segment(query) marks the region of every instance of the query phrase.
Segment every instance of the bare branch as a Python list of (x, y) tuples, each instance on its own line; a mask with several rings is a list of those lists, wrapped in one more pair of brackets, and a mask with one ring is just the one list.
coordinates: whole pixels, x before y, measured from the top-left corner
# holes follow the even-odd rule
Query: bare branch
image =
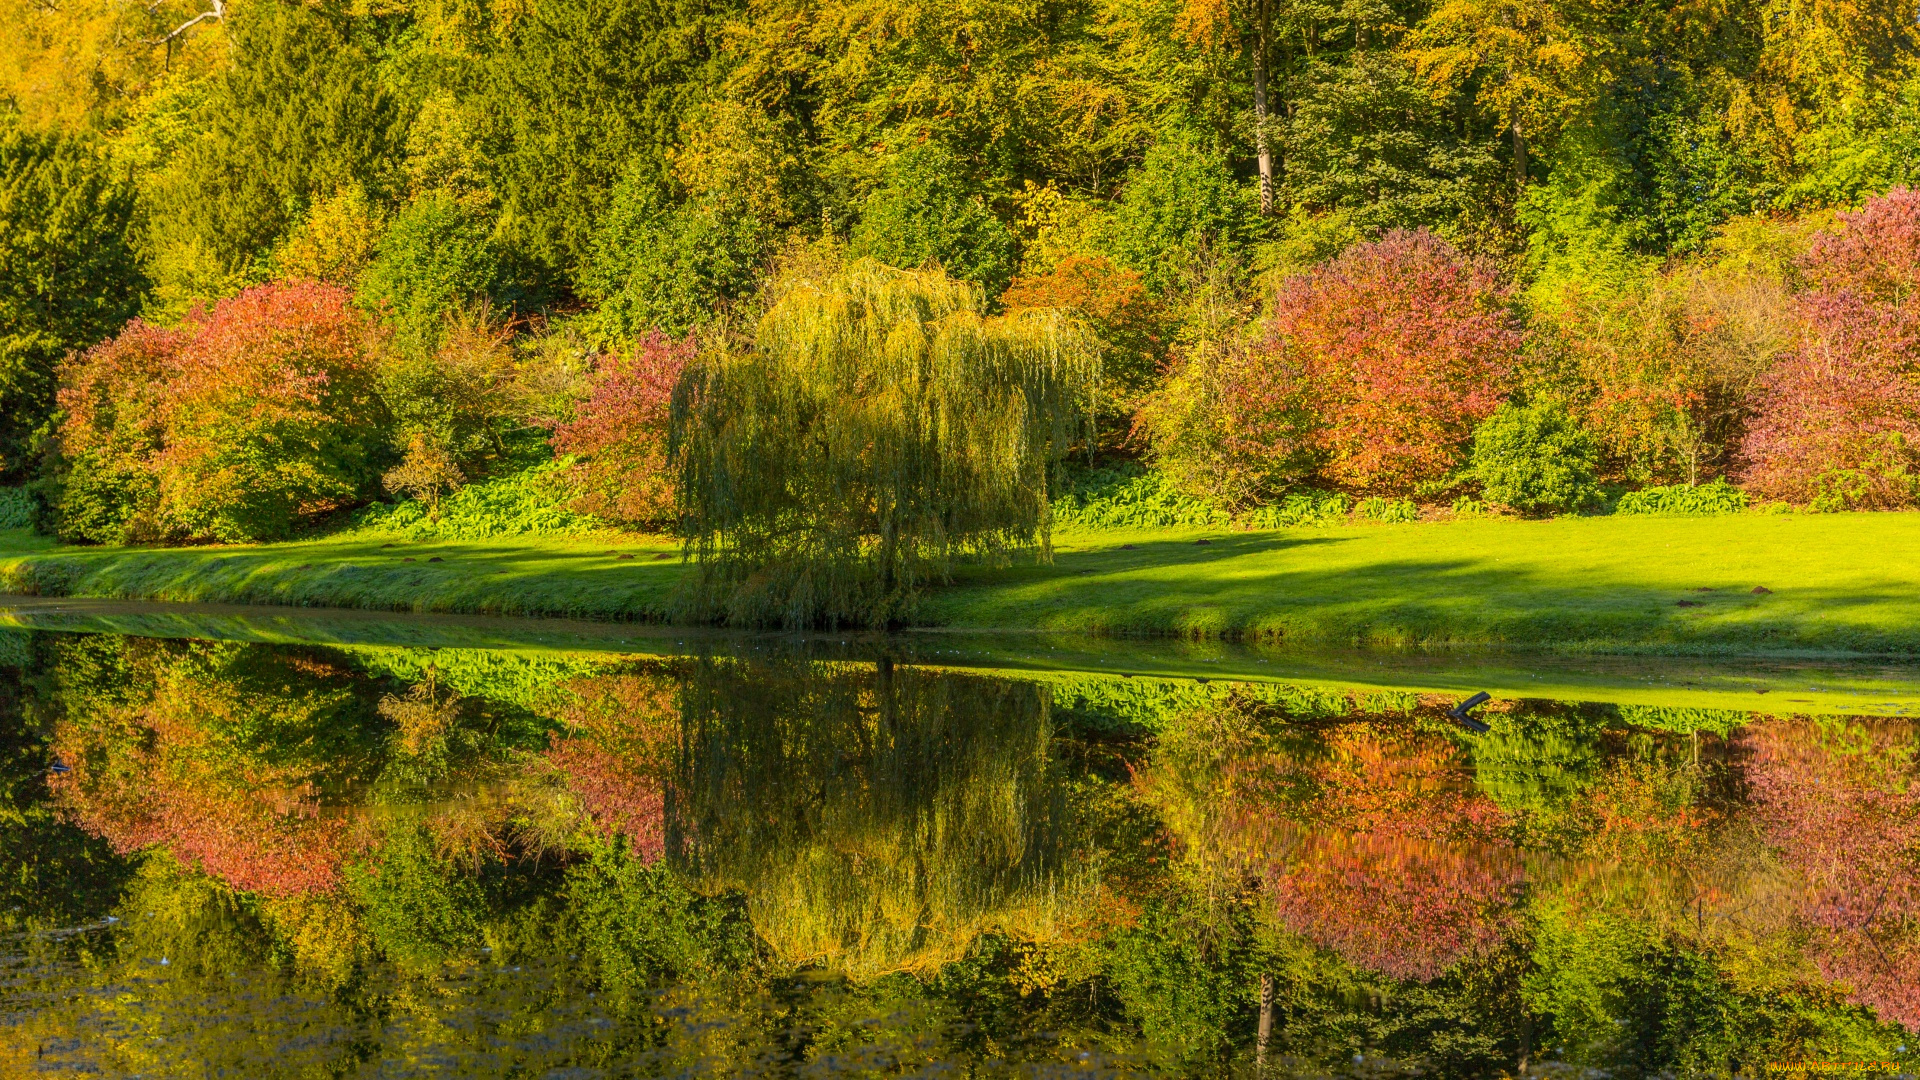
[(223, 21), (225, 12), (225, 0), (210, 0), (211, 6), (209, 10), (202, 12), (178, 26), (162, 37), (153, 40), (148, 43), (156, 47), (167, 44), (201, 22), (209, 20)]

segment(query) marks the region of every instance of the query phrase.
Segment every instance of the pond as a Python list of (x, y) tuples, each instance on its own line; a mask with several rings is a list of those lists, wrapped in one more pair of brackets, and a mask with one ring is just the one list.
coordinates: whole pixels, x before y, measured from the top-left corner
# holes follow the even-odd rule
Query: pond
[[(630, 628), (547, 628), (537, 641), (474, 623), (367, 619), (346, 627), (279, 618), (67, 606), (14, 617), (0, 649), (0, 1074), (297, 1077), (1749, 1075), (1851, 1061), (1911, 1075), (1920, 1010), (1920, 813), (1913, 686), (1898, 669), (1689, 661), (1354, 660), (1305, 660), (1251, 650), (1086, 643), (644, 638)], [(1449, 715), (1475, 677), (1496, 690), (1469, 725)]]

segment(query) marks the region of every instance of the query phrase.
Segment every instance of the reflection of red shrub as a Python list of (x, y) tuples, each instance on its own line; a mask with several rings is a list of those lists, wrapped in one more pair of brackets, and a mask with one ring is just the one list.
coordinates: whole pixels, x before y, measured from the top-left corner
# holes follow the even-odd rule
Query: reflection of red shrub
[(630, 355), (610, 357), (596, 373), (591, 395), (580, 407), (574, 420), (555, 429), (554, 444), (557, 452), (578, 456), (573, 477), (581, 492), (576, 504), (579, 509), (610, 521), (632, 524), (660, 524), (670, 516), (674, 500), (674, 479), (667, 449), (669, 412), (674, 387), (695, 350), (692, 341), (674, 341), (657, 332), (637, 344)]
[(1397, 832), (1344, 834), (1315, 831), (1285, 858), (1269, 866), (1265, 881), (1277, 915), (1288, 928), (1356, 965), (1401, 978), (1429, 980), (1442, 974), (1463, 957), (1495, 947), (1512, 926), (1505, 903), (1523, 875), (1518, 854), (1505, 846), (1433, 844)]
[(321, 791), (335, 791), (359, 779), (367, 761), (357, 753), (354, 735), (364, 717), (344, 673), (312, 658), (247, 646), (82, 638), (54, 671), (60, 682), (52, 746), (70, 770), (52, 779), (61, 813), (124, 853), (157, 846), (237, 889), (280, 897), (331, 890), (358, 835), (344, 816), (323, 806)]
[(1392, 232), (1378, 241), (1355, 245), (1324, 266), (1285, 283), (1276, 299), (1270, 339), (1223, 388), (1227, 438), (1264, 440), (1281, 457), (1297, 456), (1305, 445), (1324, 457), (1325, 478), (1356, 488), (1401, 492), (1451, 471), (1470, 439), (1474, 425), (1493, 411), (1503, 398), (1522, 337), (1505, 303), (1506, 293), (1491, 265), (1468, 257), (1423, 230)]
[(1856, 998), (1890, 1020), (1920, 1031), (1920, 786), (1913, 772), (1913, 748), (1920, 733), (1911, 721), (1852, 721), (1844, 722), (1774, 721), (1749, 727), (1742, 736), (1752, 756), (1747, 775), (1757, 816), (1784, 862), (1799, 878), (1800, 917), (1812, 932), (1811, 952), (1823, 976), (1850, 986)]
[[(280, 897), (331, 891), (338, 883), (340, 866), (348, 851), (344, 818), (322, 814), (312, 794), (284, 791), (228, 792), (191, 776), (159, 778), (123, 799), (66, 798), (75, 824), (106, 839), (121, 855), (149, 847), (165, 847), (178, 861), (198, 868), (235, 889)], [(54, 782), (64, 796), (78, 790), (88, 780), (77, 768)]]
[(1511, 929), (1509, 898), (1523, 876), (1518, 854), (1501, 836), (1507, 816), (1472, 785), (1470, 767), (1454, 742), (1408, 725), (1348, 723), (1282, 753), (1261, 756), (1233, 770), (1230, 826), (1264, 880), (1277, 915), (1288, 928), (1356, 964), (1403, 978), (1432, 979), (1468, 955), (1493, 947)]
[(619, 675), (576, 680), (566, 687), (574, 699), (559, 715), (577, 733), (555, 737), (544, 756), (580, 800), (596, 827), (609, 835), (624, 835), (634, 855), (652, 863), (665, 852), (665, 780), (677, 732), (678, 707), (672, 681), (643, 675)]

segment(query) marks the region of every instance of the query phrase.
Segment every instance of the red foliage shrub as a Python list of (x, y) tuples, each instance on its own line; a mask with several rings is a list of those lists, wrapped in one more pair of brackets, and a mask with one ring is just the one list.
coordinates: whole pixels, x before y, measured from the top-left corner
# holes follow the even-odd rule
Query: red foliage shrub
[(1800, 267), (1809, 285), (1822, 292), (1848, 292), (1880, 302), (1901, 303), (1920, 290), (1920, 191), (1898, 188), (1867, 202), (1859, 211), (1838, 215), (1838, 229), (1815, 237)]
[(1005, 308), (1063, 308), (1080, 315), (1106, 347), (1105, 372), (1112, 385), (1110, 407), (1119, 410), (1131, 409), (1140, 395), (1151, 387), (1164, 358), (1165, 346), (1162, 336), (1163, 311), (1136, 272), (1118, 267), (1104, 256), (1069, 255), (1045, 274), (1017, 277), (1000, 298)]
[(359, 499), (376, 474), (384, 410), (374, 389), (378, 344), (372, 324), (349, 303), (349, 293), (333, 286), (299, 283), (256, 287), (190, 316), (172, 331), (134, 323), (118, 338), (82, 355), (63, 369), (60, 403), (66, 414), (57, 443), (68, 470), (59, 508), (66, 534), (93, 540), (176, 539), (258, 540), (284, 536), (299, 522)]
[(675, 497), (673, 464), (668, 454), (669, 412), (674, 388), (696, 349), (691, 340), (673, 341), (656, 331), (624, 356), (608, 357), (596, 372), (589, 398), (580, 405), (574, 420), (556, 428), (553, 440), (556, 451), (577, 456), (572, 477), (580, 492), (575, 504), (577, 509), (617, 523), (658, 525), (670, 519)]
[(1801, 300), (1804, 325), (1798, 349), (1763, 378), (1759, 410), (1741, 450), (1743, 483), (1762, 496), (1829, 509), (1886, 509), (1912, 505), (1920, 478), (1920, 322), (1920, 304), (1884, 305), (1844, 293), (1812, 295)]
[(1307, 449), (1318, 457), (1325, 480), (1359, 489), (1404, 493), (1450, 472), (1468, 446), (1474, 426), (1492, 412), (1504, 397), (1522, 336), (1506, 304), (1508, 293), (1494, 268), (1422, 230), (1392, 232), (1377, 241), (1355, 245), (1314, 271), (1287, 281), (1279, 290), (1266, 344), (1254, 351), (1222, 388), (1226, 435), (1283, 458)]
[(1840, 215), (1838, 231), (1817, 238), (1800, 266), (1812, 290), (1800, 299), (1802, 328), (1798, 347), (1765, 376), (1758, 413), (1742, 450), (1743, 480), (1761, 495), (1830, 509), (1903, 507), (1912, 505), (1920, 489), (1920, 333), (1920, 193), (1901, 189), (1869, 202), (1857, 213)]

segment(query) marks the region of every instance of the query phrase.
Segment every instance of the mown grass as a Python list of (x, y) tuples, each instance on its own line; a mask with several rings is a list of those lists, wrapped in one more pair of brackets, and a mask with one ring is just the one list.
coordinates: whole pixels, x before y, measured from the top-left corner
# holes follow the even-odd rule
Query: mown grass
[(0, 590), (43, 595), (356, 608), (373, 610), (653, 620), (664, 619), (667, 599), (681, 571), (678, 545), (670, 541), (628, 537), (516, 538), (481, 541), (399, 541), (363, 536), (278, 544), (161, 548), (59, 547), (24, 532), (0, 533)]
[[(923, 625), (974, 630), (1040, 630), (1079, 635), (1166, 635), (1237, 638), (1313, 645), (1550, 647), (1607, 651), (1920, 655), (1920, 514), (1764, 515), (1703, 518), (1606, 517), (1527, 521), (1504, 519), (1243, 532), (1179, 530), (1062, 533), (1052, 565), (963, 569), (954, 584), (929, 596), (919, 620)], [(405, 543), (391, 548), (367, 539), (237, 547), (166, 549), (57, 548), (21, 533), (0, 534), (0, 588), (46, 595), (291, 604), (391, 610), (654, 620), (660, 618), (682, 568), (670, 542), (597, 538)]]

